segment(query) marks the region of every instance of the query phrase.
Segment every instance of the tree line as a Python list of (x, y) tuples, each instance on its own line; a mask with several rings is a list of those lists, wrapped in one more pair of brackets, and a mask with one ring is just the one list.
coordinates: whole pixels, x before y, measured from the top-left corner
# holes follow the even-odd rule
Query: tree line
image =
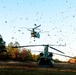
[(6, 46), (7, 52), (4, 52), (0, 53), (0, 60), (6, 61), (7, 59), (7, 61), (11, 60), (16, 61), (37, 61), (37, 60), (39, 56), (40, 55), (34, 55), (36, 54), (33, 55), (30, 49), (22, 48), (11, 48), (14, 46), (19, 46), (20, 45), (16, 40), (15, 43), (11, 42), (7, 45), (9, 46)]

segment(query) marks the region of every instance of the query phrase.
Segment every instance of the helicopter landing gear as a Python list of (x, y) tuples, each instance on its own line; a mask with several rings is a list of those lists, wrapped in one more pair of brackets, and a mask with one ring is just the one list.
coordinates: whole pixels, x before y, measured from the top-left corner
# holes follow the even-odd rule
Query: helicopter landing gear
[(54, 64), (53, 62), (55, 62), (51, 59), (45, 58), (40, 58), (38, 62), (38, 65), (42, 67), (54, 67), (53, 63)]

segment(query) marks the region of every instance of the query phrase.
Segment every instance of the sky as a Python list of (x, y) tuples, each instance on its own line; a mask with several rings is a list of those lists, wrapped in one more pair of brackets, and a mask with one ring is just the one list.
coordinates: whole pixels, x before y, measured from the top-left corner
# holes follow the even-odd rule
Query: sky
[[(7, 46), (10, 42), (18, 41), (22, 47), (22, 45), (41, 44), (50, 44), (59, 45), (59, 44), (63, 45), (67, 44), (66, 45), (65, 47), (59, 46), (53, 46), (56, 48), (64, 52), (65, 52), (66, 55), (72, 56), (76, 56), (76, 25), (75, 26), (76, 22), (76, 0), (11, 0), (13, 1), (9, 0), (0, 0), (0, 34), (2, 35), (3, 39), (6, 43)], [(31, 38), (30, 31), (27, 30), (28, 27), (28, 29), (36, 27), (34, 25), (34, 24), (38, 25), (42, 25), (38, 28), (44, 31), (44, 32), (46, 31), (50, 31), (45, 33), (40, 33), (40, 39), (36, 38), (34, 42), (34, 38)], [(67, 57), (63, 57), (61, 56), (55, 55), (56, 58), (64, 59), (68, 59)], [(39, 49), (39, 46), (37, 49), (41, 50), (41, 46)], [(25, 27), (25, 29), (23, 28), (20, 27)], [(54, 52), (53, 50), (50, 51)], [(49, 37), (48, 35), (49, 33)], [(56, 54), (56, 51), (55, 52)]]

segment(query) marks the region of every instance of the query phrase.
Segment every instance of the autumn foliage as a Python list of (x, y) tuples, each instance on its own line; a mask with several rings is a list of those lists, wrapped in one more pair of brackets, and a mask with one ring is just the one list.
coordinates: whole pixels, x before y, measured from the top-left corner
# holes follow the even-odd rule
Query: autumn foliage
[(37, 59), (36, 60), (37, 56), (38, 55), (32, 55), (32, 54), (30, 49), (22, 48), (12, 48), (12, 46), (16, 46), (20, 44), (18, 42), (12, 43), (14, 42), (10, 42), (6, 48), (7, 48), (7, 52), (0, 53), (0, 60), (7, 60), (20, 61), (36, 61)]

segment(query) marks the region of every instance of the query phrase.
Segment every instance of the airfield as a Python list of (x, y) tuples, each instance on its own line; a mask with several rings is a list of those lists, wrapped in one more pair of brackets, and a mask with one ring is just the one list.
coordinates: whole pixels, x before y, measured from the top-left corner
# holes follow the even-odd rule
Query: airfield
[[(9, 74), (9, 75), (14, 75), (15, 73), (16, 75), (21, 75), (22, 73), (23, 75), (39, 75), (40, 74), (40, 75), (46, 75), (46, 74), (49, 75), (49, 74), (53, 74), (53, 75), (76, 75), (76, 64), (71, 64), (71, 63), (56, 63), (54, 64), (54, 67), (51, 68), (50, 66), (49, 68), (41, 67), (37, 65), (37, 63), (36, 62), (14, 62), (14, 61), (10, 61), (10, 62), (0, 62), (0, 75), (8, 75)], [(5, 73), (8, 73), (8, 74)], [(56, 73), (58, 73), (56, 74)], [(32, 74), (33, 73), (33, 74)], [(55, 73), (55, 74), (54, 73)]]
[[(5, 61), (7, 62), (3, 61), (0, 61), (0, 68), (7, 68), (11, 67), (14, 68), (12, 67), (16, 68), (20, 67), (21, 68), (27, 68), (25, 67), (32, 68), (44, 68), (46, 67), (42, 67), (38, 66), (37, 62), (24, 62), (12, 61)], [(69, 70), (67, 69), (72, 70), (76, 70), (76, 64), (72, 63), (55, 63), (53, 68), (52, 66), (53, 69), (54, 68), (60, 69), (64, 69)], [(49, 67), (50, 69), (52, 67)]]

